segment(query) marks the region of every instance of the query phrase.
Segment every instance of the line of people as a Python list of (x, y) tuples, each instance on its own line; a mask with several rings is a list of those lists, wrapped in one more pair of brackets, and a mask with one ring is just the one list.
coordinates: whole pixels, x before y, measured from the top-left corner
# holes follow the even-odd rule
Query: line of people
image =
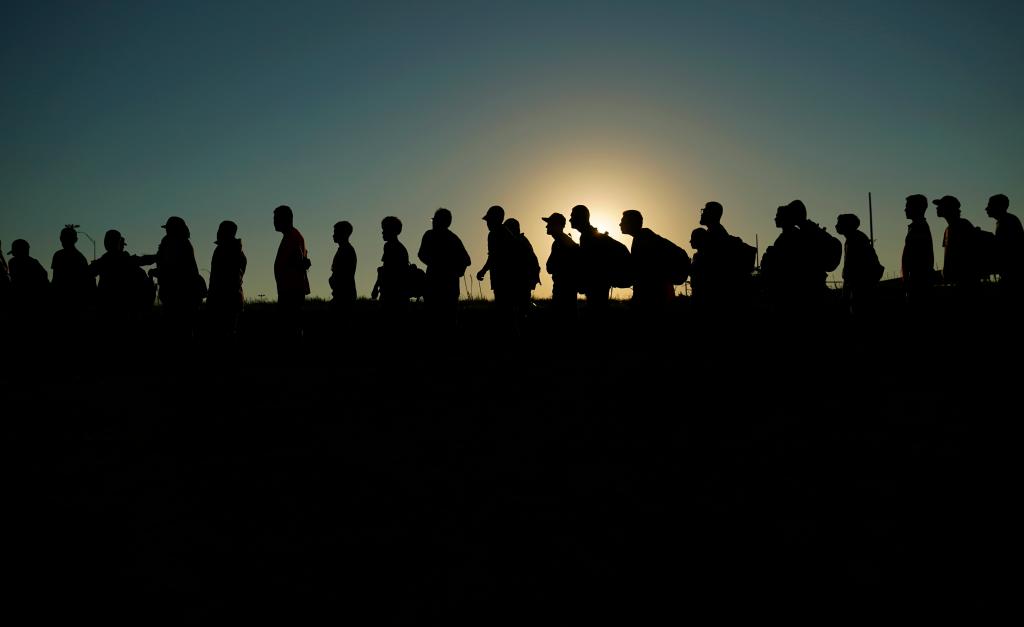
[[(700, 211), (700, 227), (691, 232), (692, 259), (684, 249), (646, 227), (640, 211), (623, 211), (619, 230), (633, 239), (630, 248), (591, 225), (589, 209), (583, 205), (542, 218), (552, 242), (545, 268), (552, 281), (551, 308), (557, 320), (569, 323), (577, 318), (578, 295), (583, 293), (588, 314), (597, 318), (607, 309), (611, 289), (632, 287), (632, 303), (638, 312), (652, 315), (664, 310), (675, 296), (675, 287), (689, 281), (696, 306), (723, 313), (743, 306), (759, 288), (781, 309), (813, 308), (826, 292), (826, 277), (843, 262), (843, 300), (854, 315), (870, 306), (872, 292), (885, 271), (854, 214), (839, 214), (834, 230), (845, 239), (843, 243), (809, 218), (803, 202), (796, 200), (777, 208), (775, 223), (781, 232), (757, 264), (757, 250), (724, 228), (722, 204), (709, 201)], [(0, 251), (0, 304), (28, 320), (49, 305), (72, 315), (85, 311), (94, 301), (101, 317), (114, 326), (129, 323), (150, 308), (158, 295), (172, 337), (189, 337), (202, 301), (206, 300), (210, 329), (219, 336), (233, 335), (244, 303), (243, 284), (247, 263), (235, 222), (225, 221), (219, 225), (208, 286), (199, 271), (186, 222), (174, 215), (163, 226), (166, 232), (155, 254), (132, 255), (118, 230), (106, 231), (103, 256), (90, 264), (77, 248), (77, 230), (69, 224), (60, 233), (61, 248), (52, 256), (52, 283), (44, 266), (31, 256), (28, 241), (14, 240), (9, 265)], [(932, 201), (937, 216), (947, 221), (942, 240), (944, 255), (941, 273), (934, 268), (931, 232), (925, 216), (929, 203), (922, 194), (907, 196), (904, 215), (910, 220), (901, 262), (901, 276), (908, 303), (917, 309), (929, 305), (933, 287), (940, 282), (959, 287), (966, 294), (988, 276), (999, 275), (1001, 291), (1017, 300), (1024, 284), (1024, 231), (1003, 194), (991, 196), (985, 212), (997, 222), (994, 234), (979, 229), (962, 216), (959, 199), (948, 195)], [(382, 219), (383, 256), (370, 297), (380, 300), (386, 315), (401, 316), (410, 299), (421, 297), (437, 325), (454, 326), (461, 285), (472, 260), (460, 238), (451, 230), (452, 212), (442, 207), (433, 215), (432, 228), (423, 234), (417, 256), (427, 270), (420, 271), (401, 242), (402, 221), (392, 215)], [(506, 218), (504, 208), (494, 205), (482, 216), (487, 226), (487, 259), (475, 276), (481, 282), (489, 274), (496, 307), (515, 326), (529, 311), (532, 291), (542, 282), (538, 255), (514, 218)], [(283, 328), (301, 335), (301, 306), (310, 292), (308, 252), (290, 207), (282, 205), (273, 210), (273, 227), (283, 235), (273, 264)], [(351, 244), (352, 224), (343, 220), (334, 225), (333, 239), (339, 245), (331, 266), (332, 307), (343, 314), (356, 301), (356, 252)], [(566, 231), (567, 225), (580, 234), (578, 243)]]

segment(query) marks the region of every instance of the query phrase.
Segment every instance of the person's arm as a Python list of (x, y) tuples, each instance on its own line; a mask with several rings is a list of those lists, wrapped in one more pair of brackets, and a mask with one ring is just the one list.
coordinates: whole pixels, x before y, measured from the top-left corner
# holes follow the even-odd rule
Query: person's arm
[(432, 256), (432, 250), (430, 244), (430, 231), (426, 231), (421, 240), (421, 244), (417, 253), (418, 259), (427, 266), (429, 266), (433, 263)]

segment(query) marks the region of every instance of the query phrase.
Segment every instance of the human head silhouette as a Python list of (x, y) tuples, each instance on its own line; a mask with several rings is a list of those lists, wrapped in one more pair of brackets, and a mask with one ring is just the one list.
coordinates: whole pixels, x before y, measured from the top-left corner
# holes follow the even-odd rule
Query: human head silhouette
[(505, 211), (502, 206), (497, 205), (489, 207), (483, 218), (488, 226), (489, 230), (493, 230), (501, 226), (504, 220)]
[(349, 239), (353, 231), (352, 225), (347, 221), (340, 221), (335, 223), (333, 233), (333, 241), (339, 244)]
[(78, 240), (77, 232), (73, 226), (68, 225), (63, 228), (60, 233), (60, 241), (63, 247), (67, 249), (74, 248), (74, 247)]
[(223, 244), (232, 242), (235, 240), (237, 233), (237, 224), (232, 221), (225, 220), (221, 222), (218, 228), (215, 244)]
[(620, 229), (623, 234), (634, 236), (640, 233), (643, 227), (643, 218), (641, 213), (636, 210), (627, 210), (623, 212), (620, 222)]
[(778, 207), (774, 221), (778, 228), (783, 229), (794, 226), (795, 224), (794, 214), (791, 205), (783, 205)]
[(399, 218), (392, 216), (388, 216), (381, 220), (382, 238), (386, 241), (395, 240), (402, 230), (402, 224)]
[(275, 208), (273, 212), (273, 222), (275, 230), (283, 233), (289, 230), (293, 227), (293, 213), (291, 207), (286, 205), (282, 205)]
[(923, 218), (926, 212), (928, 206), (928, 202), (926, 196), (919, 194), (914, 194), (906, 197), (905, 212), (906, 218), (912, 220)]
[(690, 243), (692, 249), (699, 250), (707, 243), (708, 231), (703, 228), (696, 228), (691, 232)]
[(517, 236), (521, 234), (520, 224), (517, 219), (513, 218), (509, 218), (502, 223), (506, 229), (512, 234)]
[(720, 224), (723, 212), (723, 208), (721, 204), (715, 201), (708, 201), (701, 210), (699, 224), (706, 226), (711, 226)]
[(28, 257), (30, 252), (30, 247), (28, 242), (23, 239), (17, 239), (12, 242), (11, 250), (7, 253), (13, 257), (22, 257), (20, 256)]
[(570, 224), (573, 229), (582, 232), (591, 227), (590, 220), (590, 210), (584, 205), (575, 205), (570, 212)]
[(446, 208), (438, 208), (435, 212), (432, 221), (432, 225), (435, 230), (447, 230), (452, 223), (452, 212)]
[(112, 253), (118, 253), (125, 250), (125, 240), (122, 235), (118, 230), (111, 229), (105, 233), (103, 242), (105, 250)]
[(938, 217), (950, 220), (960, 216), (960, 209), (961, 205), (959, 200), (953, 196), (947, 195), (932, 201), (936, 206), (936, 214)]
[(802, 201), (797, 199), (792, 201), (787, 205), (789, 213), (794, 224), (799, 224), (807, 220), (807, 209)]
[(556, 212), (547, 217), (542, 217), (542, 219), (546, 224), (546, 233), (552, 236), (563, 232), (566, 224), (565, 216), (560, 213)]
[(853, 214), (841, 214), (837, 216), (837, 221), (835, 227), (837, 233), (847, 236), (854, 232), (859, 228), (860, 222), (859, 218)]
[(170, 216), (162, 227), (170, 237), (187, 239), (191, 236), (189, 230), (184, 220), (177, 216)]
[(997, 219), (1002, 217), (1008, 212), (1009, 201), (1007, 196), (1003, 194), (997, 194), (990, 197), (985, 210), (987, 215), (992, 218)]

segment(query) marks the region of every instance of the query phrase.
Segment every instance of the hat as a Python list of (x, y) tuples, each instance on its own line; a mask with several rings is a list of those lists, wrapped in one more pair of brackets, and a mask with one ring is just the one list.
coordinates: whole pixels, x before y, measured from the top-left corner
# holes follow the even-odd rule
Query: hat
[(565, 216), (561, 213), (555, 212), (549, 216), (540, 218), (547, 223), (553, 223), (560, 224), (564, 226), (566, 222)]
[(958, 210), (961, 206), (960, 202), (955, 196), (946, 195), (939, 199), (932, 200), (932, 203), (939, 207), (951, 207)]
[(27, 241), (23, 239), (17, 239), (12, 242), (11, 246), (11, 250), (6, 254), (10, 255), (14, 255), (15, 250), (24, 249), (28, 249), (29, 245)]
[(172, 216), (167, 219), (166, 223), (160, 227), (166, 229), (173, 228), (186, 228), (185, 221), (181, 218), (176, 216)]
[(498, 205), (493, 206), (489, 207), (486, 213), (483, 217), (484, 220), (488, 220), (488, 219), (493, 217), (503, 221), (504, 217), (504, 209)]

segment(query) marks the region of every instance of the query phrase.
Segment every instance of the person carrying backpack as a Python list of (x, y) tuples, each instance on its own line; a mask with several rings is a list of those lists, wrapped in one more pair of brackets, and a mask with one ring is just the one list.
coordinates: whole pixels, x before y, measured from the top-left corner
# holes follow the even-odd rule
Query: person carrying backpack
[(684, 283), (688, 277), (690, 266), (690, 259), (687, 253), (675, 244), (643, 226), (643, 216), (638, 210), (628, 210), (623, 212), (619, 228), (623, 234), (632, 236), (633, 240), (630, 252), (631, 269), (633, 278), (633, 292), (632, 303), (638, 310), (648, 312), (665, 310), (675, 296), (674, 285)]
[(461, 240), (450, 228), (452, 221), (452, 212), (445, 208), (440, 208), (435, 211), (432, 221), (432, 228), (424, 233), (418, 253), (418, 257), (425, 265), (425, 289), (424, 300), (426, 308), (435, 321), (446, 327), (455, 326), (458, 300), (460, 293), (460, 281), (471, 263), (471, 259)]
[(546, 263), (546, 271), (552, 276), (552, 306), (556, 319), (563, 323), (573, 323), (577, 318), (577, 297), (579, 286), (579, 267), (580, 247), (564, 230), (567, 223), (564, 215), (557, 212), (541, 219), (546, 223), (546, 233), (552, 237), (551, 251)]
[(705, 304), (721, 313), (727, 313), (733, 305), (739, 304), (748, 299), (751, 285), (751, 276), (755, 268), (757, 252), (755, 248), (745, 243), (741, 238), (729, 234), (721, 223), (723, 208), (721, 204), (715, 201), (708, 201), (700, 211), (700, 224), (706, 228), (706, 236), (698, 236), (702, 243), (702, 257)]
[(621, 287), (629, 287), (629, 253), (625, 245), (612, 238), (606, 233), (602, 234), (590, 222), (590, 211), (585, 205), (575, 205), (570, 212), (570, 226), (580, 233), (580, 292), (586, 296), (587, 310), (601, 316), (608, 309), (609, 293), (612, 286)]
[(843, 298), (849, 312), (856, 316), (864, 314), (870, 306), (872, 292), (880, 280), (884, 270), (867, 235), (859, 230), (860, 220), (855, 214), (841, 214), (837, 217), (836, 232), (845, 237), (843, 272)]

